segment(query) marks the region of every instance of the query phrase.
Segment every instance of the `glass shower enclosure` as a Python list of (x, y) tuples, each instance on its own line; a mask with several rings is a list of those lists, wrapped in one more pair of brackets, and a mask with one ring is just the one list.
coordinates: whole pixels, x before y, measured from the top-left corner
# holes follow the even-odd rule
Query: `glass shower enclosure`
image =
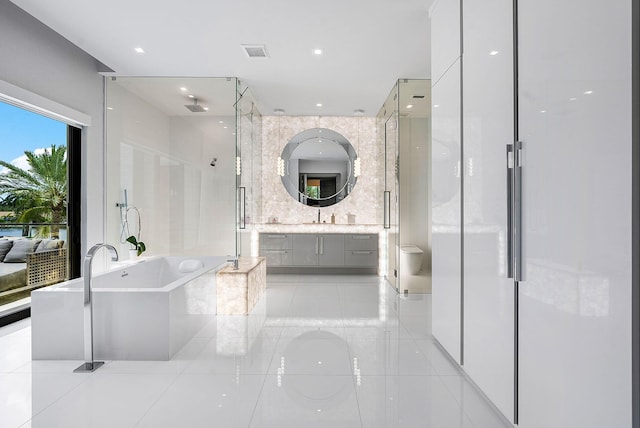
[(238, 253), (236, 238), (237, 218), (237, 152), (237, 124), (238, 80), (234, 78), (136, 77), (105, 77), (106, 148), (106, 241), (116, 245), (122, 259), (126, 259), (131, 245), (125, 241), (131, 235), (146, 243), (147, 255), (234, 255)]

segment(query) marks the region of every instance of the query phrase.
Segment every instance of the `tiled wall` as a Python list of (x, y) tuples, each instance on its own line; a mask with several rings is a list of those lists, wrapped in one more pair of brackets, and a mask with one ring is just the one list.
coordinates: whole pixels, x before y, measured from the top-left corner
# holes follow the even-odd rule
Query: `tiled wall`
[(259, 223), (267, 223), (272, 217), (276, 217), (280, 223), (289, 224), (309, 223), (317, 219), (318, 207), (305, 206), (292, 198), (286, 191), (277, 172), (277, 160), (288, 141), (295, 135), (307, 129), (316, 128), (325, 128), (333, 130), (345, 136), (351, 143), (361, 160), (362, 173), (350, 195), (341, 202), (330, 207), (321, 207), (321, 219), (329, 224), (332, 213), (336, 215), (336, 224), (347, 224), (347, 214), (355, 214), (356, 224), (381, 224), (382, 220), (379, 207), (382, 203), (382, 195), (378, 193), (379, 180), (383, 180), (384, 151), (376, 145), (376, 135), (375, 118), (364, 117), (277, 116), (264, 116), (262, 134), (262, 191), (263, 199), (261, 219), (255, 219)]

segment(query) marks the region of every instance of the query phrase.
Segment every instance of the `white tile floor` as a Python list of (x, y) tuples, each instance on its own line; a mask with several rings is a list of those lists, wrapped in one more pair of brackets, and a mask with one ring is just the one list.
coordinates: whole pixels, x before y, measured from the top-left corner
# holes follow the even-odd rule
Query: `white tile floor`
[(371, 427), (498, 428), (512, 426), (502, 420), (450, 362), (433, 340), (430, 331), (430, 295), (399, 296), (376, 276), (320, 276), (270, 275), (264, 306), (267, 315), (213, 318), (172, 360), (163, 362), (111, 361), (93, 374), (72, 374), (79, 361), (30, 361), (30, 322), (26, 320), (0, 329), (0, 427), (178, 427), (332, 427)]

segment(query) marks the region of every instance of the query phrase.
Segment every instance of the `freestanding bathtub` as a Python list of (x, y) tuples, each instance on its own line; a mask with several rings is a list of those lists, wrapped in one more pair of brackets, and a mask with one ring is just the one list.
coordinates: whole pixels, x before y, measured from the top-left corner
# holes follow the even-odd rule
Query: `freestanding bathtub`
[[(168, 360), (205, 324), (216, 314), (216, 291), (215, 287), (216, 271), (225, 266), (226, 257), (153, 257), (96, 275), (92, 279), (93, 303), (94, 358), (105, 360)], [(33, 291), (31, 297), (32, 359), (83, 359), (83, 277)]]

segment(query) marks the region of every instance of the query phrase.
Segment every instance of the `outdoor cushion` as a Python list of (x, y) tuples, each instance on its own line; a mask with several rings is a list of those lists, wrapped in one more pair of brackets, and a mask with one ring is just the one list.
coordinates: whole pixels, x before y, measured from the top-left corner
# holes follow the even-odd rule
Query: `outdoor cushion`
[(0, 240), (0, 262), (2, 262), (5, 258), (6, 254), (9, 252), (12, 247), (13, 243), (13, 241), (5, 240)]
[(34, 251), (37, 253), (53, 250), (61, 248), (64, 241), (57, 239), (43, 239), (37, 247), (38, 248)]
[(13, 245), (9, 252), (5, 255), (4, 262), (7, 263), (25, 263), (28, 252), (32, 254), (41, 241), (40, 239), (35, 240), (29, 239), (19, 239), (14, 241), (13, 240)]

